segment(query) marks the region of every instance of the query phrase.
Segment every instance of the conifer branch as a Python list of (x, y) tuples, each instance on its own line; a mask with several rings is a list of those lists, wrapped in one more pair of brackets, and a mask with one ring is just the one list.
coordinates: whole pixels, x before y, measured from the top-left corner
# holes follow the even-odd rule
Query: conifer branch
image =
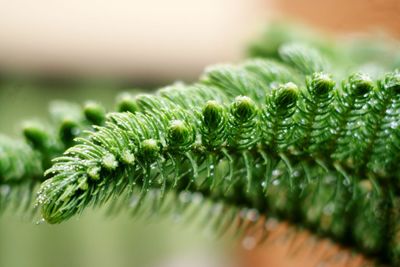
[[(317, 72), (305, 78), (305, 88), (300, 84), (300, 89), (294, 83), (262, 85), (260, 73), (264, 69), (248, 71), (249, 61), (245, 65), (216, 67), (207, 70), (202, 79), (203, 84), (178, 85), (162, 89), (154, 95), (140, 95), (131, 100), (134, 112), (108, 114), (105, 126), (98, 127), (86, 137), (78, 138), (78, 144), (67, 150), (45, 174), (49, 179), (44, 182), (37, 198), (44, 217), (49, 223), (58, 223), (80, 213), (89, 206), (97, 206), (124, 195), (138, 195), (136, 207), (140, 207), (152, 190), (157, 190), (160, 202), (166, 192), (182, 192), (200, 193), (207, 198), (221, 201), (231, 206), (253, 208), (315, 229), (345, 243), (351, 243), (360, 250), (383, 259), (389, 250), (397, 246), (397, 242), (391, 234), (399, 227), (392, 216), (395, 206), (395, 188), (386, 186), (386, 180), (396, 180), (396, 174), (389, 174), (383, 178), (381, 172), (387, 173), (382, 165), (379, 174), (367, 164), (371, 161), (353, 156), (340, 157), (340, 152), (350, 141), (355, 151), (387, 151), (388, 147), (375, 140), (386, 125), (381, 123), (381, 116), (375, 120), (380, 126), (366, 128), (375, 138), (367, 138), (357, 143), (350, 140), (359, 129), (348, 125), (372, 115), (366, 123), (374, 123), (375, 109), (384, 104), (384, 112), (377, 113), (385, 118), (387, 107), (396, 97), (397, 87), (400, 83), (397, 72), (388, 73), (375, 88), (364, 74), (351, 75), (339, 90), (329, 75)], [(356, 230), (364, 226), (366, 215), (376, 235), (368, 235)], [(371, 92), (378, 103), (372, 106), (365, 96)], [(389, 194), (379, 194), (372, 186), (372, 181), (377, 182), (377, 187)], [(384, 245), (384, 237), (389, 237), (391, 246)], [(399, 115), (390, 114), (390, 120), (399, 119)], [(378, 218), (389, 218), (390, 224)], [(387, 90), (388, 98), (379, 96), (387, 94), (381, 90)], [(339, 127), (335, 132), (332, 127)], [(366, 194), (370, 200), (365, 201)]]
[[(111, 203), (112, 211), (130, 212), (135, 215), (148, 208), (161, 213), (166, 206), (188, 206), (199, 197), (219, 205), (225, 211), (215, 215), (214, 228), (223, 231), (237, 219), (237, 214), (246, 209), (292, 222), (299, 227), (306, 227), (319, 234), (324, 235), (386, 263), (399, 264), (400, 255), (399, 190), (399, 173), (397, 167), (400, 156), (400, 73), (392, 70), (378, 79), (362, 72), (348, 73), (361, 67), (346, 58), (347, 54), (337, 47), (330, 48), (324, 43), (297, 42), (282, 35), (271, 48), (258, 45), (252, 55), (273, 57), (268, 59), (252, 59), (237, 65), (221, 65), (208, 67), (198, 82), (189, 85), (178, 83), (160, 89), (153, 94), (123, 95), (118, 98), (116, 112), (108, 113), (99, 105), (89, 104), (83, 109), (57, 105), (53, 123), (50, 127), (31, 124), (25, 127), (23, 133), (28, 143), (0, 138), (0, 188), (26, 181), (44, 180), (36, 197), (44, 219), (50, 223), (59, 223), (83, 212), (86, 208)], [(47, 168), (44, 178), (40, 175)], [(214, 213), (211, 208), (206, 216)]]

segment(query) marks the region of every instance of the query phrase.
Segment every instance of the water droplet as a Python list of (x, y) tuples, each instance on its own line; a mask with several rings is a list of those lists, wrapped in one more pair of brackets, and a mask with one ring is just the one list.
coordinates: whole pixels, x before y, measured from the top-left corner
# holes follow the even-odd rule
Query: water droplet
[(34, 224), (39, 225), (46, 223), (45, 219), (43, 218), (39, 219), (41, 220), (35, 221), (37, 222)]
[(188, 203), (191, 199), (191, 194), (188, 192), (183, 192), (181, 193), (180, 193), (179, 197), (180, 201), (184, 203)]
[(212, 209), (212, 213), (216, 215), (220, 214), (222, 212), (223, 208), (223, 204), (222, 203), (218, 203), (214, 205), (213, 205)]
[(247, 217), (247, 219), (253, 222), (257, 221), (259, 217), (259, 212), (257, 210), (253, 209), (252, 209), (250, 210), (249, 210), (246, 217)]
[(243, 210), (240, 210), (239, 214), (240, 218), (244, 219), (246, 216), (247, 210), (245, 209), (241, 209)]
[(323, 213), (327, 215), (332, 215), (335, 209), (335, 207), (334, 203), (328, 203), (323, 209)]
[(250, 250), (254, 249), (257, 243), (255, 238), (251, 236), (246, 236), (242, 241), (242, 245), (244, 249), (249, 250)]
[(282, 174), (280, 170), (278, 169), (274, 169), (272, 172), (273, 179), (274, 178), (276, 178)]
[(11, 189), (9, 185), (4, 185), (0, 186), (0, 193), (3, 197), (4, 196), (8, 195)]
[(194, 193), (192, 196), (192, 202), (195, 204), (199, 204), (201, 203), (203, 199), (203, 195), (200, 193)]
[(386, 112), (388, 115), (394, 114), (395, 111), (392, 109), (387, 109)]
[(136, 207), (137, 203), (138, 205), (139, 198), (137, 196), (133, 196), (132, 195), (131, 200), (129, 205), (131, 205), (129, 206), (133, 208)]
[(278, 220), (274, 218), (270, 218), (266, 221), (265, 226), (265, 228), (266, 230), (271, 231), (277, 228), (279, 223), (278, 224)]
[(276, 179), (275, 180), (274, 179), (272, 183), (274, 186), (278, 186), (280, 184), (280, 180)]

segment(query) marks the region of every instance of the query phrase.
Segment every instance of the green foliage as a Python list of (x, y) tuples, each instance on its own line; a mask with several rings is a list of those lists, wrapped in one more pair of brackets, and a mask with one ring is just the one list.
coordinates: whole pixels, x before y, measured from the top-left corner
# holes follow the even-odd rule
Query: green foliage
[[(203, 79), (207, 85), (178, 86), (182, 89), (164, 89), (152, 96), (139, 96), (135, 99), (136, 113), (112, 113), (108, 115), (106, 125), (77, 140), (78, 144), (67, 150), (45, 174), (51, 178), (44, 182), (39, 193), (38, 201), (42, 208), (42, 214), (49, 223), (58, 223), (80, 213), (88, 206), (102, 204), (121, 195), (139, 191), (139, 204), (145, 199), (150, 190), (159, 190), (159, 202), (167, 192), (198, 192), (232, 206), (251, 207), (304, 225), (342, 241), (352, 243), (361, 250), (384, 258), (386, 245), (381, 241), (396, 226), (378, 218), (390, 217), (392, 210), (386, 203), (392, 203), (391, 197), (396, 188), (387, 186), (385, 181), (398, 179), (395, 174), (388, 174), (384, 181), (376, 181), (375, 177), (382, 174), (368, 167), (373, 158), (354, 158), (350, 165), (348, 157), (338, 157), (337, 151), (345, 150), (339, 146), (347, 146), (345, 139), (355, 135), (360, 129), (348, 125), (373, 114), (375, 108), (388, 102), (387, 98), (372, 96), (380, 104), (370, 105), (365, 95), (385, 87), (396, 93), (396, 72), (387, 74), (375, 89), (367, 76), (359, 74), (351, 75), (339, 91), (329, 74), (315, 73), (305, 78), (306, 87), (299, 89), (293, 82), (267, 88), (258, 86), (257, 77), (242, 66), (228, 67), (224, 66), (221, 71), (217, 68), (207, 72)], [(371, 146), (370, 151), (387, 151), (388, 145), (366, 139), (351, 143), (355, 152)], [(240, 95), (232, 98), (230, 79), (234, 81), (254, 81), (254, 87), (248, 87), (240, 83), (236, 90), (237, 94), (256, 96), (263, 94), (262, 101), (253, 101), (251, 97)], [(369, 193), (372, 200), (365, 202), (365, 198), (356, 181), (370, 184), (377, 183), (377, 188)], [(365, 224), (365, 215), (371, 221), (368, 225), (374, 228), (376, 237), (352, 230), (357, 224), (357, 229)], [(168, 92), (186, 91), (185, 96), (177, 95), (176, 102)], [(206, 90), (214, 90), (220, 88), (218, 101)], [(388, 190), (388, 195), (382, 194), (382, 190)], [(204, 97), (197, 97), (200, 91)], [(335, 131), (331, 131), (334, 127), (340, 127)]]
[(106, 112), (104, 107), (98, 103), (93, 101), (90, 101), (86, 102), (83, 108), (83, 112), (85, 117), (90, 124), (95, 125), (103, 125), (105, 121), (105, 118)]
[[(248, 48), (248, 56), (252, 58), (267, 58), (276, 60), (289, 62), (294, 59), (293, 66), (299, 70), (311, 73), (310, 71), (326, 71), (335, 75), (336, 81), (346, 78), (350, 72), (361, 72), (369, 75), (376, 80), (386, 72), (400, 67), (399, 62), (400, 55), (399, 50), (399, 43), (388, 36), (383, 35), (371, 36), (352, 36), (352, 38), (339, 38), (315, 31), (309, 28), (296, 25), (297, 26), (281, 23), (274, 23), (261, 33), (260, 37), (251, 43)], [(302, 49), (296, 50), (302, 47), (306, 48), (310, 54), (304, 53), (302, 56)], [(296, 52), (292, 55), (286, 56), (285, 50)], [(313, 57), (315, 62), (306, 58)], [(310, 65), (304, 64), (306, 61)], [(305, 60), (302, 59), (304, 54)]]
[(40, 159), (40, 155), (24, 142), (12, 139), (3, 135), (0, 135), (0, 212), (11, 206), (16, 210), (22, 207), (27, 208), (31, 205), (34, 197), (34, 188), (41, 179), (43, 171)]
[(278, 152), (287, 148), (290, 143), (290, 137), (288, 133), (290, 132), (294, 125), (293, 121), (291, 119), (296, 110), (296, 103), (299, 96), (299, 89), (294, 83), (288, 82), (290, 83), (283, 84), (270, 92), (266, 102), (266, 107), (262, 115), (262, 120), (261, 129), (263, 130), (263, 134), (262, 134), (264, 142), (268, 145), (271, 152), (273, 151)]
[(0, 165), (1, 181), (19, 180), (26, 176), (32, 175), (33, 176), (40, 176), (42, 172), (41, 165), (39, 161), (36, 153), (26, 144), (12, 139), (2, 135), (0, 137), (0, 148), (1, 146), (0, 155)]
[(311, 47), (302, 44), (292, 43), (282, 45), (279, 49), (279, 54), (281, 59), (287, 64), (292, 66), (303, 74), (310, 75), (316, 72), (328, 71), (328, 66), (327, 62), (324, 58), (319, 51)]
[[(237, 65), (221, 65), (207, 68), (200, 81), (190, 85), (179, 83), (160, 89), (153, 94), (123, 95), (117, 99), (116, 112), (106, 114), (100, 105), (91, 103), (72, 112), (62, 108), (55, 113), (55, 121), (51, 127), (28, 126), (23, 132), (31, 147), (21, 142), (22, 152), (6, 149), (0, 160), (1, 181), (22, 179), (31, 180), (34, 173), (29, 171), (31, 152), (40, 154), (39, 171), (47, 168), (37, 199), (43, 218), (50, 223), (59, 223), (83, 212), (87, 207), (103, 205), (110, 202), (114, 211), (127, 210), (135, 214), (153, 198), (152, 210), (161, 211), (164, 204), (170, 200), (174, 203), (176, 196), (199, 195), (212, 202), (220, 203), (224, 210), (216, 219), (218, 225), (231, 225), (240, 209), (250, 209), (304, 226), (319, 234), (324, 235), (388, 263), (398, 264), (400, 242), (397, 237), (399, 233), (399, 172), (397, 168), (400, 152), (400, 88), (400, 73), (392, 70), (375, 81), (367, 73), (357, 72), (348, 76), (347, 69), (358, 69), (350, 63), (346, 53), (336, 48), (329, 49), (321, 43), (315, 46), (306, 42), (293, 42), (282, 37), (274, 49), (258, 47), (253, 52), (259, 56), (269, 55), (275, 59), (253, 59)], [(6, 165), (11, 157), (17, 158), (25, 167), (16, 172), (16, 166)]]
[(305, 150), (314, 153), (322, 148), (328, 139), (330, 134), (329, 129), (329, 117), (333, 115), (332, 107), (333, 91), (335, 84), (329, 75), (325, 73), (316, 72), (311, 76), (306, 78), (306, 88), (301, 93), (301, 97), (298, 106), (298, 111), (295, 117), (297, 126), (295, 139), (296, 141), (296, 148), (300, 151)]
[(0, 198), (0, 211), (4, 211), (8, 206), (21, 207), (25, 209), (32, 209), (32, 200), (38, 185), (44, 179), (43, 174), (44, 170), (50, 167), (54, 158), (62, 155), (63, 151), (67, 148), (75, 144), (74, 138), (85, 135), (85, 131), (92, 129), (92, 124), (103, 123), (105, 119), (105, 112), (103, 107), (97, 103), (93, 102), (88, 102), (83, 109), (75, 104), (62, 101), (55, 101), (50, 104), (49, 110), (51, 117), (51, 122), (46, 123), (34, 120), (26, 121), (22, 126), (22, 134), (25, 140), (14, 140), (5, 136), (0, 136), (0, 151), (2, 151), (0, 157), (1, 164), (0, 171), (0, 187), (3, 188)]

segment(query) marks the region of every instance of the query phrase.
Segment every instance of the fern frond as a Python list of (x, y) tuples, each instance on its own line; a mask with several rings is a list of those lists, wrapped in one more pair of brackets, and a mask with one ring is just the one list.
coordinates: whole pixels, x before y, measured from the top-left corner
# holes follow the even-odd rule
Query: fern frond
[[(51, 109), (52, 120), (44, 124), (33, 122), (26, 124), (23, 133), (25, 141), (4, 139), (0, 146), (0, 209), (14, 205), (27, 206), (38, 183), (44, 180), (38, 199), (44, 217), (51, 223), (58, 223), (82, 212), (88, 206), (100, 206), (109, 201), (111, 212), (126, 212), (136, 216), (179, 211), (185, 213), (205, 229), (209, 227), (221, 232), (233, 226), (233, 232), (239, 235), (248, 229), (248, 221), (254, 224), (260, 215), (266, 214), (292, 223), (300, 228), (306, 227), (316, 234), (326, 236), (346, 246), (389, 264), (398, 265), (400, 257), (399, 225), (399, 172), (397, 166), (400, 158), (399, 113), (399, 75), (396, 71), (383, 75), (397, 64), (396, 53), (382, 45), (353, 45), (345, 40), (334, 41), (311, 34), (299, 35), (297, 30), (288, 32), (277, 27), (265, 35), (252, 51), (252, 56), (257, 57), (240, 64), (212, 66), (206, 70), (198, 82), (192, 84), (176, 83), (149, 94), (123, 94), (118, 98), (114, 113), (106, 115), (105, 109), (99, 104), (89, 103), (83, 108), (76, 105), (58, 103)], [(41, 171), (50, 167), (44, 178)]]
[(28, 145), (23, 142), (20, 142), (3, 135), (0, 135), (0, 153), (1, 157), (0, 172), (1, 173), (0, 177), (2, 182), (11, 181), (15, 181), (22, 180), (23, 177), (30, 176), (41, 176), (42, 168), (36, 152), (31, 149)]
[(344, 159), (343, 154), (348, 152), (347, 146), (351, 146), (351, 143), (354, 139), (354, 130), (361, 121), (360, 119), (368, 110), (367, 103), (374, 89), (374, 85), (371, 78), (367, 75), (360, 73), (351, 74), (347, 81), (342, 82), (342, 91), (334, 93), (334, 108), (335, 112), (333, 114), (331, 130), (333, 133), (328, 149), (331, 154), (333, 149), (343, 150), (333, 154), (334, 158), (339, 159)]
[(280, 152), (285, 150), (290, 142), (290, 138), (289, 134), (293, 129), (294, 124), (292, 120), (292, 117), (296, 111), (297, 100), (299, 97), (299, 89), (294, 83), (288, 82), (290, 83), (283, 84), (271, 91), (266, 101), (266, 107), (262, 115), (262, 126), (264, 142), (269, 146), (271, 151)]
[(279, 49), (279, 54), (281, 59), (287, 64), (294, 67), (297, 70), (303, 74), (310, 75), (316, 72), (325, 72), (329, 71), (329, 67), (328, 62), (324, 57), (318, 50), (303, 44), (295, 43), (284, 43)]
[[(87, 181), (87, 175), (93, 177), (92, 173), (93, 167), (97, 170), (117, 171), (119, 167), (124, 168), (125, 164), (119, 163), (125, 148), (138, 157), (131, 171), (143, 175), (147, 178), (140, 182), (144, 187), (143, 192), (146, 192), (153, 174), (148, 164), (155, 164), (154, 168), (160, 171), (160, 177), (166, 180), (173, 170), (174, 178), (172, 185), (177, 186), (181, 176), (190, 174), (194, 176), (187, 186), (194, 186), (193, 182), (202, 172), (206, 175), (201, 183), (200, 190), (209, 190), (218, 182), (225, 183), (223, 177), (217, 178), (214, 170), (224, 157), (229, 162), (233, 171), (235, 158), (230, 155), (225, 157), (226, 153), (231, 153), (238, 149), (244, 151), (235, 156), (241, 159), (237, 161), (247, 172), (250, 185), (251, 169), (249, 165), (254, 155), (246, 150), (252, 149), (259, 140), (257, 133), (260, 109), (249, 97), (238, 97), (228, 106), (210, 106), (210, 102), (204, 107), (204, 111), (199, 110), (194, 112), (195, 117), (178, 105), (173, 109), (155, 109), (164, 103), (156, 97), (150, 100), (152, 104), (145, 109), (145, 113), (125, 114), (113, 114), (109, 116), (112, 122), (108, 122), (107, 127), (101, 128), (88, 139), (82, 140), (82, 144), (69, 149), (66, 155), (47, 172), (55, 178), (48, 181), (53, 184), (52, 180), (64, 180), (63, 165), (71, 165), (72, 172), (81, 168), (83, 172), (79, 175), (73, 175), (74, 179), (81, 179), (78, 187), (68, 190), (68, 197), (61, 195), (55, 198), (67, 199), (79, 189), (83, 180)], [(278, 112), (282, 112), (285, 105), (293, 106), (292, 93), (293, 88), (279, 94), (274, 103), (278, 108)], [(209, 136), (203, 138), (207, 141), (203, 147), (197, 138), (206, 132), (210, 133), (220, 126), (220, 121), (211, 121), (209, 120), (224, 120), (224, 130), (227, 134), (223, 136), (217, 133), (214, 137), (225, 138), (221, 140), (212, 140)], [(48, 214), (53, 217), (53, 210), (64, 210), (57, 214), (55, 220), (59, 221), (72, 215), (78, 211), (70, 210), (66, 206), (50, 206)], [(103, 202), (110, 198), (114, 191), (110, 190), (93, 198)], [(88, 164), (84, 166), (73, 167), (79, 157)], [(215, 151), (216, 155), (203, 154), (206, 147)], [(214, 114), (210, 118), (207, 113), (211, 107)], [(58, 186), (43, 186), (52, 190)], [(223, 149), (214, 144), (224, 145)], [(126, 183), (131, 182), (135, 175), (132, 177)], [(47, 199), (44, 199), (40, 202), (47, 203)], [(59, 201), (58, 205), (63, 205), (63, 201)], [(206, 124), (201, 127), (200, 122)], [(119, 170), (125, 174), (126, 170)], [(115, 178), (116, 174), (109, 174)], [(224, 184), (224, 188), (231, 187)], [(54, 192), (63, 192), (58, 189)], [(120, 177), (121, 183), (124, 178)], [(50, 222), (54, 220), (49, 217)], [(107, 151), (107, 147), (112, 149)], [(60, 171), (60, 176), (56, 174)], [(222, 181), (214, 181), (218, 179)]]
[(376, 129), (375, 138), (371, 137), (373, 144), (371, 143), (368, 149), (371, 153), (365, 160), (366, 165), (375, 172), (384, 172), (383, 176), (387, 176), (394, 171), (396, 171), (399, 157), (398, 153), (400, 146), (400, 123), (399, 119), (400, 113), (400, 71), (396, 71), (385, 76), (383, 80), (379, 82), (378, 86), (379, 88), (376, 93), (372, 98), (372, 101), (376, 99), (377, 103), (375, 112), (382, 116), (380, 120), (380, 125), (375, 125), (375, 127), (371, 125), (374, 121), (378, 120), (378, 117), (370, 117), (366, 126), (368, 131), (372, 127)]
[[(225, 229), (238, 219), (240, 228), (247, 228), (240, 215), (243, 210), (251, 210), (255, 214), (267, 214), (327, 236), (364, 253), (390, 263), (397, 263), (400, 256), (398, 200), (399, 190), (397, 163), (400, 153), (399, 118), (399, 72), (390, 72), (377, 82), (364, 73), (357, 73), (345, 78), (341, 86), (337, 86), (349, 70), (358, 69), (340, 48), (322, 49), (320, 45), (284, 37), (276, 41), (272, 50), (260, 50), (273, 54), (274, 59), (252, 59), (241, 64), (212, 66), (206, 70), (198, 83), (191, 84), (177, 83), (160, 89), (152, 94), (122, 95), (117, 99), (116, 112), (107, 114), (101, 105), (89, 102), (83, 110), (80, 106), (56, 104), (52, 122), (45, 126), (30, 124), (24, 128), (26, 143), (18, 141), (11, 146), (21, 145), (21, 150), (9, 150), (7, 144), (0, 144), (7, 151), (0, 159), (0, 187), (4, 188), (21, 180), (30, 185), (38, 171), (38, 180), (45, 179), (36, 198), (43, 216), (49, 223), (59, 223), (72, 217), (90, 206), (99, 206), (109, 202), (114, 213), (120, 210), (137, 215), (148, 210), (162, 213), (170, 207), (191, 207), (182, 198), (201, 195), (212, 207), (205, 212), (205, 219), (199, 223), (213, 225), (215, 229)], [(39, 170), (30, 171), (30, 165), (36, 162)], [(224, 215), (211, 218), (214, 209)], [(48, 169), (44, 177), (40, 176), (41, 169)], [(38, 156), (33, 162), (28, 161), (34, 154)], [(11, 158), (16, 158), (14, 165), (8, 163)]]
[(329, 57), (330, 60), (342, 60), (336, 56), (341, 53), (341, 46), (337, 44), (337, 40), (323, 33), (313, 31), (309, 28), (301, 27), (298, 24), (294, 25), (287, 24), (280, 22), (273, 22), (261, 33), (259, 37), (249, 44), (248, 51), (249, 57), (262, 58), (272, 58), (279, 59), (279, 49), (283, 44), (296, 42), (299, 43), (314, 47), (323, 54)]
[[(138, 95), (130, 100), (135, 112), (108, 114), (105, 126), (97, 127), (85, 137), (79, 138), (76, 145), (67, 150), (45, 174), (49, 179), (44, 182), (38, 194), (38, 202), (41, 206), (43, 216), (49, 223), (58, 223), (82, 212), (86, 207), (100, 205), (124, 195), (138, 194), (135, 209), (139, 209), (151, 190), (158, 191), (157, 203), (163, 203), (167, 192), (184, 192), (201, 193), (207, 198), (238, 207), (250, 207), (305, 226), (347, 244), (351, 243), (361, 251), (384, 258), (387, 252), (397, 247), (397, 241), (390, 235), (398, 227), (392, 214), (394, 209), (393, 189), (386, 186), (385, 182), (365, 179), (379, 175), (371, 168), (361, 175), (360, 167), (338, 153), (350, 143), (358, 151), (369, 147), (370, 137), (358, 143), (350, 140), (361, 129), (351, 126), (370, 116), (374, 120), (376, 106), (369, 105), (370, 97), (382, 103), (391, 102), (381, 95), (386, 87), (395, 93), (398, 83), (396, 73), (390, 73), (379, 83), (387, 85), (374, 87), (371, 80), (363, 74), (352, 75), (344, 82), (340, 91), (327, 73), (316, 73), (306, 78), (306, 88), (299, 87), (292, 83), (269, 86), (261, 85), (264, 78), (254, 66), (251, 73), (240, 65), (210, 69), (202, 78), (203, 84), (185, 85), (181, 84), (162, 89), (154, 95)], [(377, 235), (365, 235), (352, 229), (365, 223), (365, 216), (371, 219), (370, 224)], [(372, 181), (376, 182), (377, 190), (365, 192), (360, 185), (367, 183), (372, 187)], [(377, 142), (371, 146), (372, 153), (382, 146)], [(389, 247), (381, 241), (390, 236)], [(354, 157), (354, 162), (360, 163), (364, 159)], [(382, 131), (387, 123), (381, 128), (364, 128)], [(391, 121), (400, 116), (396, 114), (389, 117)], [(365, 202), (366, 194), (374, 200)], [(351, 177), (351, 185), (344, 177)], [(389, 194), (378, 194), (380, 190)]]
[[(400, 83), (398, 71), (385, 75), (374, 90), (371, 90), (370, 99), (360, 108), (356, 118), (349, 122), (345, 135), (339, 139), (339, 144), (334, 155), (338, 159), (348, 164), (358, 172), (364, 172), (368, 170), (376, 176), (389, 176), (388, 171), (392, 168), (398, 153), (398, 130), (397, 126), (398, 118), (397, 108), (398, 104), (398, 97), (397, 88)], [(341, 145), (347, 143), (347, 147)], [(357, 139), (357, 143), (353, 142)]]
[[(283, 47), (292, 44), (300, 44), (313, 50), (317, 50), (320, 55), (328, 60), (330, 68), (329, 70), (323, 69), (317, 71), (328, 71), (345, 78), (350, 72), (360, 72), (365, 73), (376, 79), (385, 73), (399, 67), (399, 43), (395, 40), (386, 36), (379, 35), (373, 36), (352, 36), (352, 38), (339, 38), (327, 35), (320, 32), (315, 32), (307, 28), (299, 27), (299, 25), (289, 25), (282, 23), (272, 23), (260, 37), (252, 42), (249, 47), (248, 52), (249, 57), (282, 60), (280, 52)], [(303, 67), (304, 71), (308, 66), (304, 65)], [(312, 62), (309, 66), (315, 66)], [(300, 60), (300, 66), (303, 64)]]
[(224, 65), (222, 66), (216, 66), (208, 67), (205, 72), (204, 76), (202, 80), (204, 84), (209, 85), (216, 86), (221, 89), (226, 91), (225, 92), (228, 96), (233, 97), (239, 96), (241, 95), (250, 97), (250, 98), (262, 101), (265, 97), (265, 91), (268, 90), (268, 84), (263, 83), (250, 73), (237, 66)]
[(86, 102), (83, 108), (75, 104), (62, 101), (55, 101), (50, 104), (49, 112), (51, 116), (51, 122), (46, 124), (38, 121), (28, 121), (24, 123), (22, 131), (25, 140), (13, 140), (5, 136), (1, 136), (0, 149), (1, 153), (0, 182), (0, 186), (4, 189), (0, 201), (0, 211), (5, 210), (6, 206), (14, 206), (14, 210), (18, 210), (18, 207), (24, 207), (24, 210), (32, 209), (32, 200), (39, 184), (44, 179), (43, 174), (44, 170), (51, 166), (51, 161), (56, 157), (61, 156), (65, 149), (75, 144), (74, 139), (79, 136), (83, 136), (85, 130), (91, 130), (91, 124), (103, 124), (105, 119), (105, 112), (104, 107), (95, 102)]
[[(0, 213), (13, 204), (15, 209), (22, 207), (26, 208), (31, 205), (34, 198), (34, 188), (41, 180), (43, 171), (41, 161), (38, 153), (25, 143), (21, 141), (12, 139), (4, 135), (0, 135)], [(28, 192), (28, 195), (23, 193)]]
[(307, 78), (306, 83), (306, 89), (302, 91), (302, 96), (300, 99), (298, 107), (298, 112), (296, 115), (296, 119), (298, 127), (296, 128), (297, 133), (295, 139), (297, 149), (301, 151), (308, 151), (313, 154), (325, 144), (331, 133), (329, 131), (330, 125), (329, 118), (332, 114), (332, 109), (333, 91), (335, 84), (331, 77), (325, 73), (316, 72), (312, 76)]
[(245, 70), (255, 75), (261, 82), (265, 83), (271, 87), (278, 85), (283, 83), (292, 82), (299, 84), (301, 84), (303, 81), (302, 77), (293, 69), (289, 66), (287, 66), (279, 62), (274, 60), (264, 59), (259, 59), (255, 58), (257, 59), (252, 59), (245, 61), (242, 65)]

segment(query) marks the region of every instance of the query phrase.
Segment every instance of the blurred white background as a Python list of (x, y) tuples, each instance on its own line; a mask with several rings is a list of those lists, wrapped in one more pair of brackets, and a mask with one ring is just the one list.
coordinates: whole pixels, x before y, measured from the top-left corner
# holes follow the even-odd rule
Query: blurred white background
[(180, 78), (196, 77), (205, 65), (223, 61), (232, 61), (241, 57), (243, 47), (266, 20), (270, 13), (270, 1), (260, 0), (171, 0), (167, 1), (155, 0), (116, 0), (112, 1), (100, 0), (69, 0), (40, 0), (36, 1), (16, 0), (0, 0), (0, 67), (10, 70), (20, 70), (34, 72), (105, 75), (137, 77)]

